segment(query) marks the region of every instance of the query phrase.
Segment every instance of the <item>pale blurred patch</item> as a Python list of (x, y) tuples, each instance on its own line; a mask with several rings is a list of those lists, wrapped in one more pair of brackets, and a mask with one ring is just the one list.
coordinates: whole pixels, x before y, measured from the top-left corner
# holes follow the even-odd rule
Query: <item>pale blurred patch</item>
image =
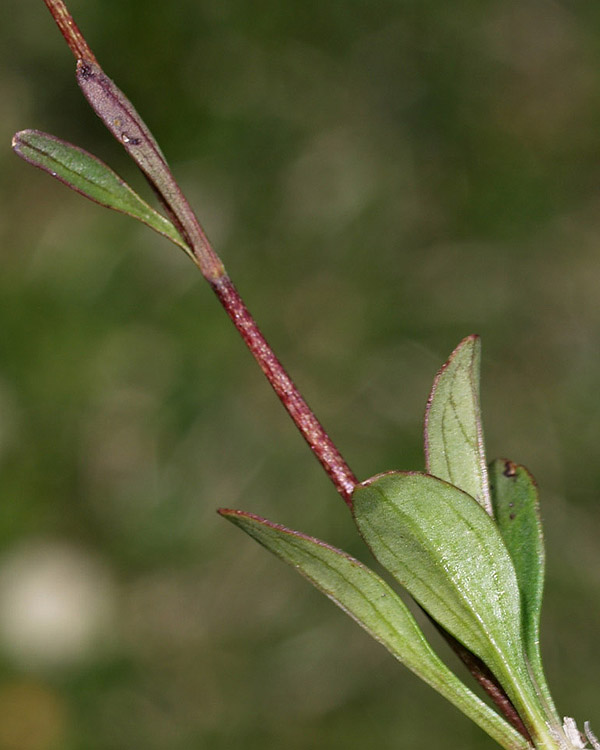
[(370, 144), (361, 142), (354, 134), (343, 129), (320, 132), (291, 166), (287, 176), (285, 191), (286, 197), (286, 212), (293, 226), (322, 225), (338, 228), (350, 221), (366, 207), (375, 194), (377, 179), (377, 172)]
[(18, 667), (32, 670), (66, 667), (93, 660), (99, 650), (107, 646), (113, 625), (116, 593), (110, 574), (105, 565), (90, 552), (63, 542), (30, 541), (24, 543), (5, 555), (0, 562), (0, 646), (8, 658)]

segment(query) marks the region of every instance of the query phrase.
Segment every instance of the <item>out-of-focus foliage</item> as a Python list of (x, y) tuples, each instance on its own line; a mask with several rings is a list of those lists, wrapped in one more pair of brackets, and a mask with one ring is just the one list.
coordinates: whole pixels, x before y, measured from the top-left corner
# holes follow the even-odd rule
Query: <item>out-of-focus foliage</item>
[[(104, 68), (127, 93), (152, 129), (252, 311), (359, 477), (390, 469), (422, 469), (422, 411), (434, 374), (463, 335), (481, 333), (483, 417), (489, 457), (504, 455), (527, 466), (539, 482), (549, 555), (542, 642), (551, 689), (561, 712), (597, 721), (599, 701), (600, 555), (600, 398), (600, 8), (593, 2), (365, 2), (71, 0), (72, 10)], [(344, 506), (301, 441), (194, 266), (175, 248), (125, 217), (109, 214), (21, 163), (9, 150), (13, 132), (28, 127), (49, 131), (96, 154), (140, 190), (144, 182), (86, 104), (75, 83), (73, 61), (41, 0), (5, 0), (0, 36), (0, 237), (0, 747), (15, 750), (247, 750), (432, 746), (490, 747), (484, 735), (405, 670), (320, 595), (215, 515), (216, 506), (243, 507), (325, 539), (370, 563)]]

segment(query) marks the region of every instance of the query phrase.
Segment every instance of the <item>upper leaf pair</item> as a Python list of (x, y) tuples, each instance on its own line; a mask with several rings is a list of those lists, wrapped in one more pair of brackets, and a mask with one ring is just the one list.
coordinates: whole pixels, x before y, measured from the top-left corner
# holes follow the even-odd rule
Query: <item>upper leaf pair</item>
[(77, 80), (86, 98), (96, 113), (142, 171), (159, 198), (168, 215), (168, 219), (154, 210), (102, 161), (82, 149), (55, 137), (33, 130), (20, 131), (13, 137), (13, 148), (18, 155), (97, 203), (132, 216), (170, 239), (187, 253), (198, 266), (207, 280), (214, 282), (226, 274), (222, 263), (211, 247), (198, 220), (175, 179), (157, 142), (127, 97), (93, 60), (79, 59), (77, 65)]

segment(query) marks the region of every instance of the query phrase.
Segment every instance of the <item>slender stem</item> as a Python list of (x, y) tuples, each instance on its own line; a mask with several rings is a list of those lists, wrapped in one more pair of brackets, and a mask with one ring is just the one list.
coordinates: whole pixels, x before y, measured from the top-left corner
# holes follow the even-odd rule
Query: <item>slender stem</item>
[(81, 59), (92, 62), (97, 62), (93, 53), (65, 5), (63, 0), (44, 0), (44, 1), (72, 52), (76, 59)]
[(358, 482), (336, 447), (304, 399), (265, 339), (229, 277), (225, 275), (210, 283), (215, 293), (290, 416), (330, 478), (339, 493), (350, 508), (353, 489)]

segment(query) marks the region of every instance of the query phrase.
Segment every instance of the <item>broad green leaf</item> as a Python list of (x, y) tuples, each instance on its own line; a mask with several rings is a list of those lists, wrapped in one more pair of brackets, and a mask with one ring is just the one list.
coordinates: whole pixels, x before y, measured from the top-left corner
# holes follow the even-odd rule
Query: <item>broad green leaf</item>
[(342, 551), (313, 538), (242, 511), (220, 510), (221, 515), (236, 524), (269, 550), (294, 567), (349, 615), (372, 636), (386, 647), (394, 656), (466, 714), (504, 747), (525, 750), (529, 745), (520, 734), (478, 698), (451, 672), (430, 647), (414, 618), (397, 594), (374, 572)]
[(548, 706), (558, 718), (543, 671), (540, 649), (539, 632), (544, 580), (545, 552), (537, 486), (532, 476), (525, 467), (503, 459), (498, 459), (490, 464), (490, 487), (495, 520), (512, 559), (521, 596), (523, 637), (525, 650), (536, 681)]
[(191, 255), (190, 249), (177, 230), (170, 221), (152, 208), (125, 182), (111, 169), (95, 156), (80, 148), (53, 136), (36, 130), (25, 130), (16, 134), (13, 139), (13, 149), (20, 157), (54, 177), (81, 194), (95, 202), (135, 218), (169, 239)]
[(481, 346), (479, 337), (474, 335), (466, 338), (459, 344), (436, 377), (428, 401), (425, 420), (425, 451), (427, 472), (454, 485), (476, 499), (488, 513), (492, 514), (480, 408), (479, 385), (480, 355)]
[(519, 591), (514, 567), (496, 524), (471, 496), (444, 481), (426, 474), (396, 472), (378, 476), (358, 486), (353, 495), (353, 513), (360, 532), (378, 560), (439, 624), (484, 662), (500, 682), (530, 730), (538, 736), (547, 735), (547, 729), (526, 664), (522, 641)]

